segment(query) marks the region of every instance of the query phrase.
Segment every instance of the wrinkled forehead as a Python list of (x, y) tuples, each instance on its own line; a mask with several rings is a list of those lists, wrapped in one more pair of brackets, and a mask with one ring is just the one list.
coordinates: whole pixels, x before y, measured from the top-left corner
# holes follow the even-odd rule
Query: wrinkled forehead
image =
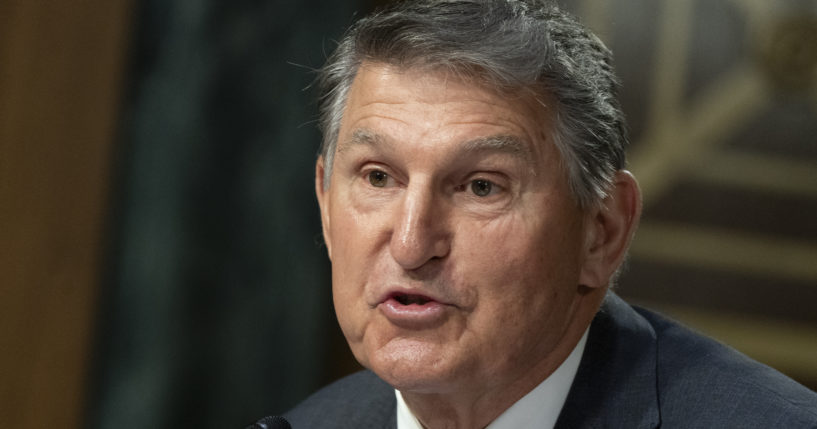
[[(551, 96), (541, 88), (535, 85), (514, 84), (502, 81), (475, 66), (452, 64), (431, 64), (427, 62), (399, 62), (367, 60), (360, 64), (351, 83), (344, 105), (344, 117), (351, 107), (350, 98), (355, 94), (365, 93), (377, 89), (384, 91), (392, 100), (400, 101), (399, 96), (390, 88), (381, 88), (381, 82), (370, 77), (375, 76), (382, 80), (394, 75), (410, 76), (413, 85), (419, 87), (428, 82), (447, 82), (446, 88), (464, 88), (513, 106), (519, 114), (519, 120), (535, 124), (543, 134), (548, 135), (547, 141), (551, 139), (556, 111), (556, 104)], [(444, 98), (448, 93), (440, 92), (437, 98)], [(368, 79), (361, 79), (361, 75), (365, 75)]]
[(387, 67), (395, 71), (438, 77), (460, 82), (492, 93), (499, 97), (517, 100), (522, 100), (542, 106), (548, 106), (550, 102), (546, 89), (538, 82), (526, 82), (515, 80), (511, 77), (500, 75), (475, 64), (454, 60), (435, 60), (422, 56), (396, 60), (388, 59), (376, 59), (372, 58), (362, 61), (358, 67), (358, 74), (361, 69), (375, 67)]
[[(526, 88), (497, 87), (472, 73), (464, 73), (448, 68), (422, 65), (410, 67), (378, 62), (369, 62), (361, 65), (347, 97), (343, 121), (336, 149), (337, 153), (341, 153), (351, 146), (390, 146), (393, 142), (362, 124), (358, 119), (373, 116), (400, 117), (399, 106), (407, 101), (427, 103), (427, 116), (409, 116), (401, 119), (436, 121), (445, 117), (449, 111), (456, 112), (449, 119), (454, 122), (465, 123), (484, 123), (496, 125), (490, 131), (480, 135), (471, 135), (462, 141), (463, 151), (470, 153), (479, 152), (502, 152), (524, 158), (534, 170), (543, 158), (561, 157), (555, 149), (552, 128), (552, 115), (547, 105)], [(446, 105), (446, 109), (438, 109), (440, 104)]]

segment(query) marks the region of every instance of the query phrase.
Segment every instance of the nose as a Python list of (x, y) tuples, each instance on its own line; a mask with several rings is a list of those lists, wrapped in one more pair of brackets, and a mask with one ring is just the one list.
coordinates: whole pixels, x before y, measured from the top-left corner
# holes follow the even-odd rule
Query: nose
[(450, 234), (447, 227), (448, 221), (446, 211), (432, 190), (425, 186), (408, 187), (394, 219), (394, 227), (390, 243), (390, 251), (393, 258), (400, 266), (407, 270), (413, 270), (421, 267), (431, 260), (441, 258), (447, 255), (450, 250)]

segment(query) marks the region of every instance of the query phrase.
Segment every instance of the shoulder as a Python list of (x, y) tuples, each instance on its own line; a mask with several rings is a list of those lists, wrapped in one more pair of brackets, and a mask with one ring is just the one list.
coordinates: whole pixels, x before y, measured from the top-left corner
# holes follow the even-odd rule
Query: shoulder
[(323, 388), (312, 395), (284, 415), (293, 427), (319, 427), (323, 428), (334, 427), (340, 428), (347, 427), (388, 427), (390, 422), (395, 420), (396, 401), (393, 388), (369, 371), (360, 371), (337, 381)]
[(637, 312), (654, 328), (657, 347), (656, 366), (658, 391), (662, 422), (666, 424), (672, 421), (691, 420), (709, 427), (817, 427), (817, 394), (777, 371), (751, 359), (733, 349), (648, 310), (637, 308)]

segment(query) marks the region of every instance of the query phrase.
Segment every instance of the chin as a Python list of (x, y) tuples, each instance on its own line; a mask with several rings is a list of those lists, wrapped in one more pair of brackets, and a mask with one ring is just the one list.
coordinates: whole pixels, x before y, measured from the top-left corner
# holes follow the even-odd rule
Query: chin
[(432, 372), (425, 369), (412, 369), (402, 368), (397, 370), (386, 370), (380, 371), (373, 369), (376, 374), (387, 383), (396, 389), (402, 392), (421, 393), (423, 394), (444, 393), (451, 390), (445, 379), (437, 376)]
[(432, 345), (416, 340), (397, 339), (393, 340), (369, 354), (366, 363), (360, 362), (371, 370), (390, 385), (399, 390), (420, 393), (441, 393), (450, 389), (451, 379), (456, 379), (456, 365), (445, 358), (446, 354), (443, 350), (439, 350), (439, 345)]

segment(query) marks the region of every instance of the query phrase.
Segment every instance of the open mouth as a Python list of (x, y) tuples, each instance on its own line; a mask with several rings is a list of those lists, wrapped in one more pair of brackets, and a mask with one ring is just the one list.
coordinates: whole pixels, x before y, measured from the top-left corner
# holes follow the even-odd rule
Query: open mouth
[(433, 300), (429, 298), (421, 295), (411, 294), (397, 293), (392, 296), (393, 299), (402, 305), (423, 305)]
[(421, 294), (411, 290), (391, 290), (380, 302), (376, 307), (387, 320), (396, 327), (413, 330), (434, 328), (445, 322), (452, 312), (452, 306), (443, 302), (439, 301), (437, 297)]

